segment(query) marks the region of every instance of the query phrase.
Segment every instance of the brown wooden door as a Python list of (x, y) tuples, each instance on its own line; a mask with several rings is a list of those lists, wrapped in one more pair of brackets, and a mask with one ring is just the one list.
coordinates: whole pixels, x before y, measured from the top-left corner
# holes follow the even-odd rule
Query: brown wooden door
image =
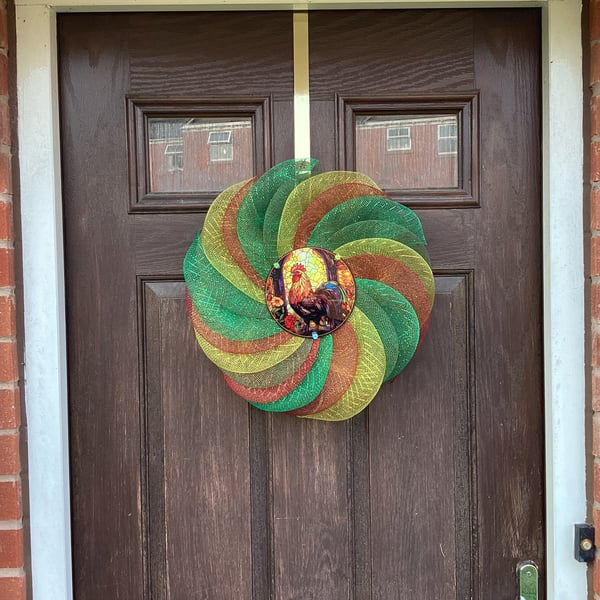
[[(544, 576), (543, 398), (542, 393), (540, 123), (540, 13), (536, 10), (316, 12), (309, 15), (313, 155), (321, 160), (320, 170), (363, 167), (395, 197), (414, 206), (423, 220), (438, 289), (429, 333), (411, 365), (392, 383), (385, 385), (368, 410), (348, 422), (329, 423), (261, 413), (233, 395), (214, 366), (198, 350), (185, 312), (181, 260), (215, 192), (230, 179), (261, 170), (292, 156), (293, 49), (291, 13), (59, 15), (60, 80), (68, 336), (74, 585), (76, 599), (275, 600), (514, 599), (516, 563), (525, 559), (537, 561)], [(432, 141), (422, 166), (409, 165), (427, 135)]]

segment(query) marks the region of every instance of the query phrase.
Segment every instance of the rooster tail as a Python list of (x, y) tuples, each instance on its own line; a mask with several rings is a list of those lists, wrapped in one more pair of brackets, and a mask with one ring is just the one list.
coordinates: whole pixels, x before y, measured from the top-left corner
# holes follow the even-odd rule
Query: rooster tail
[(327, 281), (319, 286), (316, 292), (321, 291), (323, 295), (336, 302), (342, 303), (347, 301), (347, 295), (345, 290), (338, 282), (334, 281)]

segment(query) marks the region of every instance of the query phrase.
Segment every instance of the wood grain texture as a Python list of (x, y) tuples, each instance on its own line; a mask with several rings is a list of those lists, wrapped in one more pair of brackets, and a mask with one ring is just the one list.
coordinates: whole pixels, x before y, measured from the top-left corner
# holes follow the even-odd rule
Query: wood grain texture
[[(153, 529), (156, 519), (149, 505), (150, 552), (164, 544), (164, 565), (149, 563), (165, 576), (166, 587), (152, 589), (151, 598), (195, 598), (209, 600), (217, 597), (236, 598), (250, 597), (252, 579), (250, 517), (250, 471), (248, 406), (230, 392), (224, 380), (197, 347), (188, 323), (184, 302), (185, 288), (183, 282), (147, 282), (145, 286), (146, 304), (159, 304), (148, 311), (146, 355), (158, 357), (157, 371), (147, 370), (148, 377), (160, 376), (160, 387), (155, 395), (146, 394), (147, 434), (149, 453), (159, 444), (163, 455), (163, 465), (149, 470), (148, 487), (157, 491), (164, 497), (164, 522), (154, 538)], [(149, 418), (161, 412), (163, 420)], [(184, 353), (178, 350), (183, 346), (188, 350)]]
[[(541, 312), (540, 97), (539, 84), (540, 12), (500, 10), (337, 14), (311, 13), (311, 67), (312, 135), (323, 170), (345, 161), (339, 98), (359, 98), (362, 103), (389, 104), (411, 96), (477, 91), (479, 98), (479, 173), (481, 185), (479, 208), (433, 208), (420, 211), (435, 273), (442, 276), (429, 336), (408, 369), (390, 386), (385, 386), (366, 417), (369, 433), (372, 597), (377, 598), (441, 597), (506, 599), (515, 597), (514, 568), (526, 556), (544, 565), (543, 405)], [(410, 409), (405, 413), (394, 405), (395, 394)], [(448, 285), (461, 273), (469, 274), (464, 283)]]
[[(436, 309), (432, 316), (431, 330), (413, 363), (391, 384), (384, 387), (377, 402), (369, 409), (369, 437), (371, 492), (371, 538), (373, 598), (379, 600), (393, 598), (408, 600), (422, 594), (432, 598), (458, 598), (466, 600), (472, 597), (469, 582), (473, 541), (470, 534), (476, 522), (476, 514), (471, 502), (471, 459), (473, 455), (469, 435), (473, 393), (468, 382), (472, 358), (469, 352), (469, 334), (473, 309), (470, 305), (469, 274), (436, 277)], [(423, 371), (429, 371), (428, 378), (423, 379)], [(435, 363), (436, 370), (427, 369)]]
[(338, 11), (334, 12), (316, 11), (310, 14), (310, 75), (311, 99), (317, 102), (331, 100), (332, 94), (351, 95), (385, 96), (428, 91), (466, 91), (474, 89), (473, 56), (473, 11), (439, 11), (415, 10), (411, 11)]
[[(269, 130), (275, 125), (281, 133), (271, 146), (269, 161), (281, 161), (292, 155), (292, 132), (287, 126), (292, 117), (291, 14), (196, 14), (158, 15), (63, 15), (59, 17), (60, 74), (64, 207), (70, 373), (69, 377), (74, 585), (77, 599), (193, 598), (242, 598), (269, 588), (267, 565), (257, 555), (260, 522), (265, 533), (268, 513), (266, 495), (268, 471), (257, 469), (258, 460), (265, 464), (266, 456), (249, 421), (247, 405), (231, 399), (211, 365), (204, 369), (183, 309), (181, 284), (165, 283), (165, 278), (180, 277), (183, 254), (202, 221), (201, 215), (128, 215), (126, 98), (147, 96), (176, 104), (187, 98), (221, 98), (238, 105), (250, 96), (272, 99)], [(217, 397), (224, 404), (205, 414), (198, 409)], [(255, 507), (252, 533), (248, 508)], [(252, 569), (264, 579), (254, 583)], [(190, 374), (181, 379), (181, 368)]]
[(340, 600), (351, 597), (352, 564), (348, 475), (348, 425), (304, 420), (285, 416), (274, 420), (271, 427), (273, 474), (273, 538), (275, 598), (286, 598), (290, 600), (303, 600), (307, 598), (324, 598)]
[[(486, 143), (482, 158), (482, 203), (488, 216), (476, 230), (476, 247), (480, 256), (480, 270), (488, 275), (484, 278), (476, 274), (476, 332), (475, 348), (478, 364), (476, 375), (477, 402), (478, 461), (487, 468), (480, 470), (479, 484), (480, 512), (480, 587), (482, 591), (494, 590), (494, 599), (513, 600), (503, 581), (517, 561), (526, 557), (544, 565), (543, 419), (541, 266), (540, 111), (539, 47), (541, 34), (536, 12), (525, 13), (516, 23), (509, 12), (494, 11), (488, 20), (477, 14), (475, 45), (476, 50), (475, 73), (482, 90), (491, 90), (481, 97), (481, 134)], [(502, 239), (495, 232), (504, 231)], [(479, 365), (494, 365), (483, 369)]]
[(414, 94), (470, 91), (476, 89), (473, 70), (473, 13), (469, 11), (375, 11), (313, 12), (310, 18), (310, 51), (311, 135), (314, 156), (320, 158), (322, 170), (336, 169), (336, 138), (324, 134), (336, 120), (335, 95), (375, 99), (399, 97)]
[(543, 415), (541, 276), (540, 14), (539, 10), (314, 12), (310, 14), (312, 148), (322, 171), (341, 166), (339, 98), (359, 98), (372, 103), (385, 99), (479, 93), (479, 205), (420, 209), (438, 287), (429, 335), (406, 371), (382, 389), (369, 410), (347, 423), (324, 423), (261, 413), (234, 396), (196, 346), (183, 306), (182, 257), (203, 221), (203, 213), (129, 214), (126, 97), (151, 98), (174, 106), (203, 97), (231, 101), (270, 97), (273, 163), (292, 157), (292, 21), (290, 13), (209, 13), (58, 15), (67, 301), (74, 583), (77, 600), (178, 600), (190, 598), (229, 600), (379, 600), (424, 598), (512, 600), (515, 596), (514, 569), (518, 560), (533, 559), (544, 569)]
[[(61, 68), (62, 114), (83, 115), (71, 120), (77, 127), (63, 127), (63, 162), (69, 166), (63, 176), (64, 205), (69, 382), (69, 418), (74, 585), (79, 598), (109, 597), (119, 600), (135, 598), (143, 587), (141, 542), (142, 530), (139, 503), (141, 477), (140, 462), (140, 419), (136, 409), (139, 377), (137, 351), (136, 314), (134, 249), (122, 211), (127, 175), (123, 143), (115, 144), (124, 125), (122, 97), (127, 76), (127, 63), (119, 52), (122, 47), (118, 34), (108, 32), (102, 41), (113, 48), (113, 52), (81, 53), (78, 39), (61, 39), (61, 53), (76, 58)], [(118, 333), (118, 344), (109, 343), (114, 331)], [(80, 85), (91, 95), (87, 98), (79, 92)], [(108, 81), (113, 93), (106, 94)]]
[[(291, 100), (293, 92), (291, 13), (270, 13), (236, 12), (221, 13), (202, 12), (190, 13), (137, 14), (129, 16), (130, 75), (131, 89), (137, 94), (167, 94), (187, 98), (192, 97), (202, 91), (203, 96), (261, 95), (266, 89), (279, 99)], [(172, 85), (173, 80), (178, 82), (175, 90)]]

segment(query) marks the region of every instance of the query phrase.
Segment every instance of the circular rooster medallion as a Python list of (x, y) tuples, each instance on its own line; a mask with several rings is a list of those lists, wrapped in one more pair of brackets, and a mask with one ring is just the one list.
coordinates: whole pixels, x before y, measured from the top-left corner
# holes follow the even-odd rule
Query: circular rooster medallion
[(315, 338), (331, 333), (342, 325), (348, 318), (354, 305), (356, 289), (353, 275), (345, 262), (331, 252), (321, 248), (304, 247), (292, 251), (281, 257), (271, 270), (267, 278), (265, 288), (266, 304), (271, 315), (282, 328), (297, 336)]

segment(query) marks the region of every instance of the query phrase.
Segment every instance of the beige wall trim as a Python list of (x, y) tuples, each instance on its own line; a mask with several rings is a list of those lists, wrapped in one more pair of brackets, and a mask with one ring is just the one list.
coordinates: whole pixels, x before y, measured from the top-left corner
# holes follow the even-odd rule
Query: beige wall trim
[(468, 4), (468, 8), (513, 7), (543, 6), (554, 2), (563, 2), (568, 0), (423, 0), (308, 0), (304, 1), (286, 0), (180, 0), (170, 3), (163, 0), (74, 0), (59, 0), (47, 2), (36, 0), (16, 0), (16, 6), (47, 6), (59, 12), (111, 11), (178, 10), (290, 10), (298, 11), (344, 9), (362, 9), (425, 8), (464, 8)]

